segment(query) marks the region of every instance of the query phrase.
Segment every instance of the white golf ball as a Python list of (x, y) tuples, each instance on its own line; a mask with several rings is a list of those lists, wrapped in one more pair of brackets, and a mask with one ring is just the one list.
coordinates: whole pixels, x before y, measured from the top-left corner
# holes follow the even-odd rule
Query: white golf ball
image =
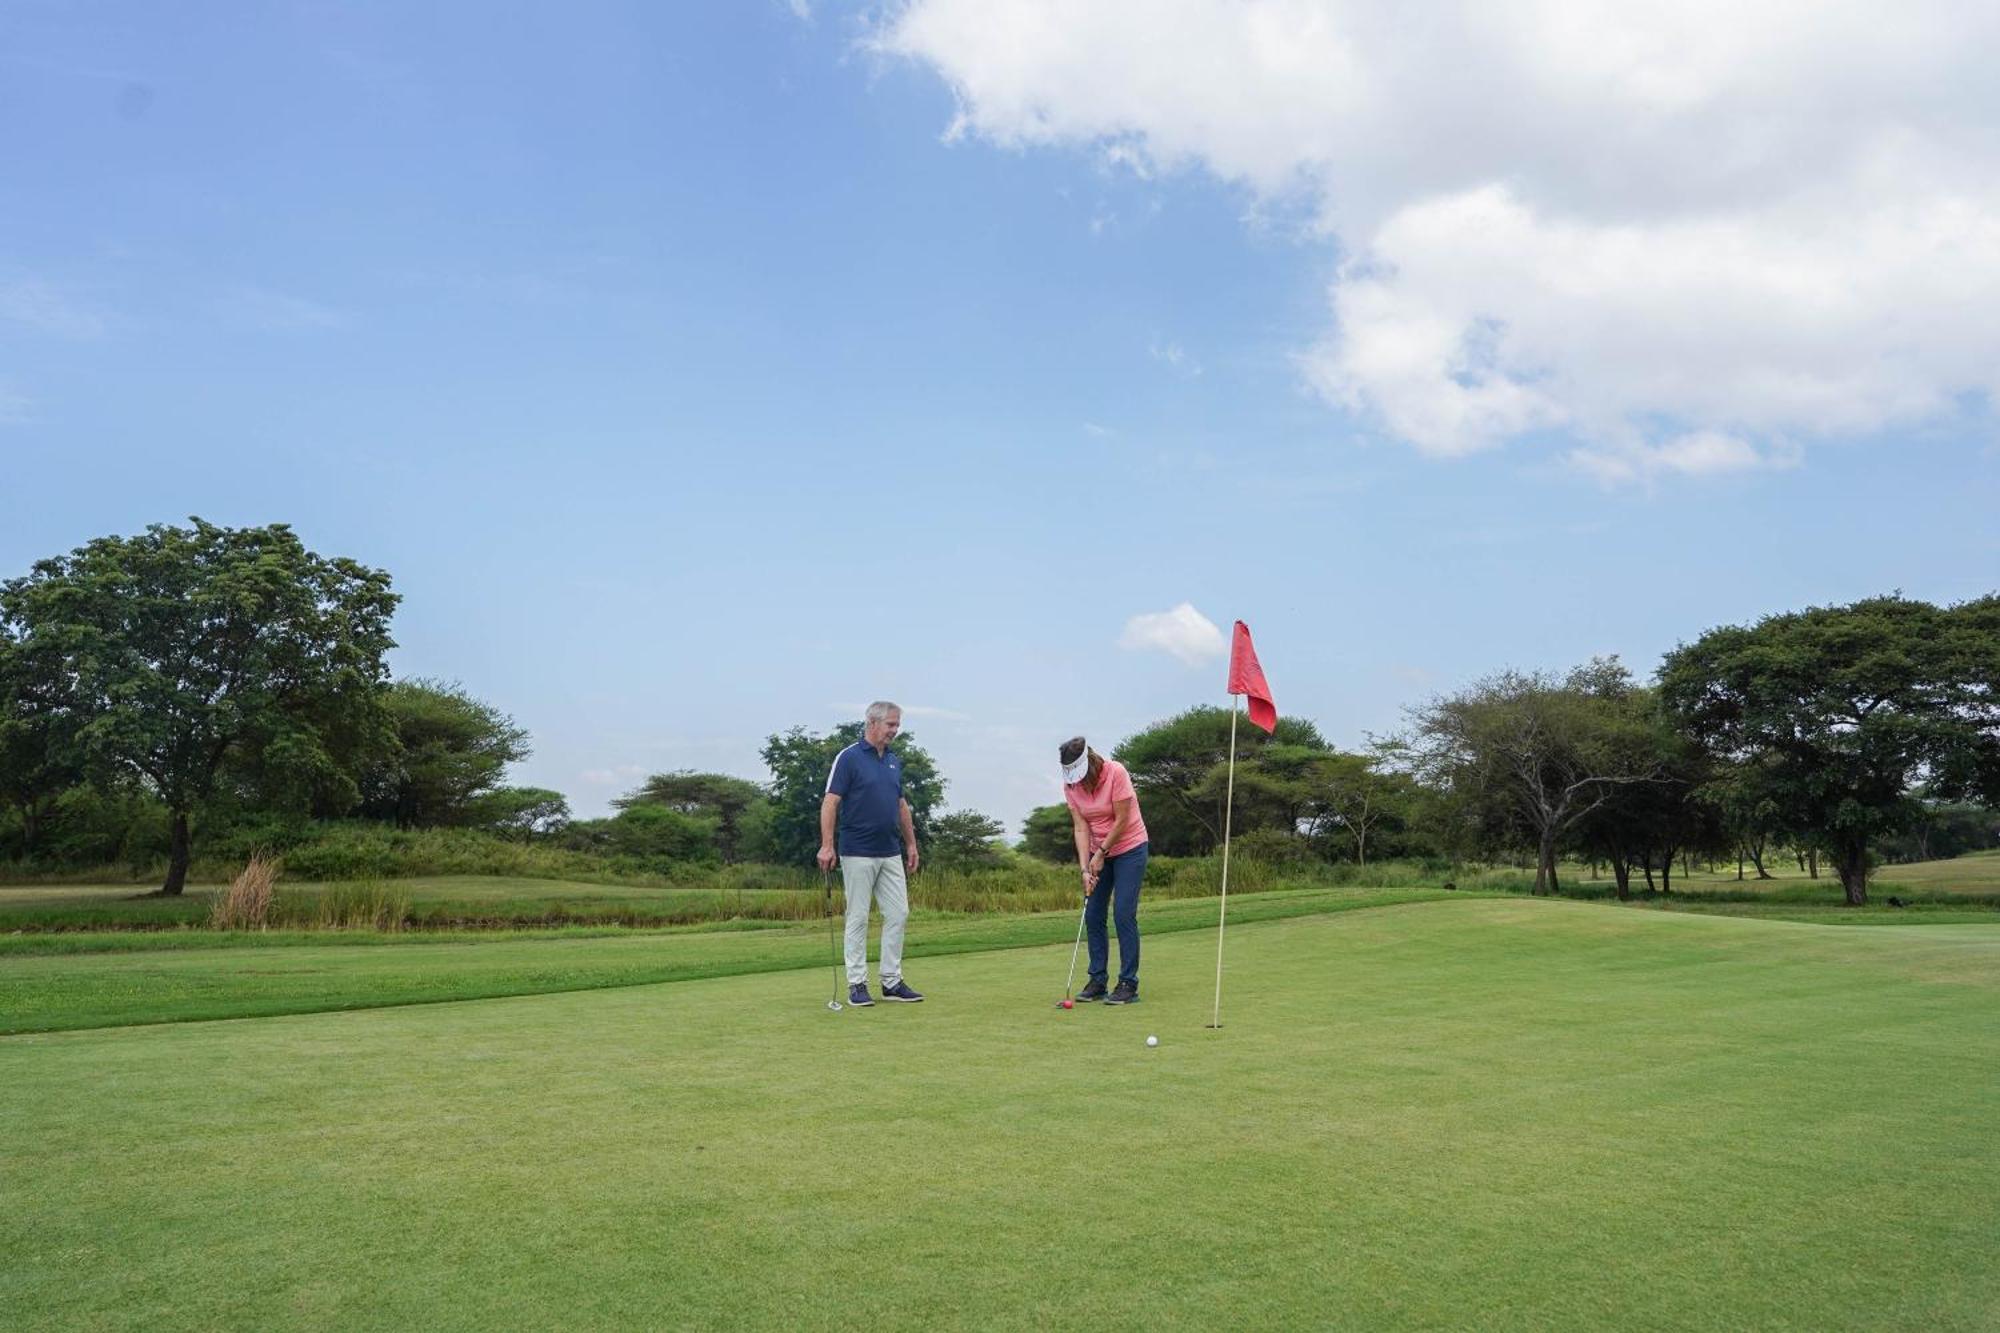
[(1156, 1047), (1158, 1044), (1158, 1038), (1154, 1035), (1149, 1035), (1146, 1039), (1146, 1045), (1149, 1047)]

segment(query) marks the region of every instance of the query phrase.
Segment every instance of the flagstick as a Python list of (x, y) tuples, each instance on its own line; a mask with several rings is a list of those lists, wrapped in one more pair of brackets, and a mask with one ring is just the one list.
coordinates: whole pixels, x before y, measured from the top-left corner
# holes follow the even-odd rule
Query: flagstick
[(1220, 911), (1218, 923), (1218, 948), (1213, 1022), (1208, 1026), (1214, 1029), (1220, 1029), (1220, 1000), (1222, 984), (1223, 948), (1226, 915), (1231, 819), (1233, 812), (1233, 776), (1236, 741), (1237, 718), (1241, 705), (1240, 696), (1232, 695), (1232, 707), (1229, 764), (1225, 812)]

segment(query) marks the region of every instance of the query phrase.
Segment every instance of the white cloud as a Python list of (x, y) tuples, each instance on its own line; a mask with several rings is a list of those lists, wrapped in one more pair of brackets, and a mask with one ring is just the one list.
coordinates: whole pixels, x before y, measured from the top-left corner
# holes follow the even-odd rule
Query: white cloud
[(941, 721), (968, 722), (973, 720), (969, 714), (942, 707), (922, 705), (905, 705), (901, 710), (903, 717), (913, 719), (932, 719)]
[[(970, 722), (974, 720), (970, 714), (944, 707), (918, 704), (897, 704), (904, 720), (919, 719), (959, 722)], [(844, 701), (830, 705), (830, 710), (844, 719), (857, 721), (862, 719), (868, 704), (864, 702)]]
[(1227, 655), (1227, 645), (1218, 627), (1186, 601), (1167, 611), (1134, 616), (1127, 622), (1119, 641), (1120, 648), (1136, 651), (1156, 650), (1166, 652), (1187, 665), (1198, 665)]
[(1797, 466), (1799, 451), (1781, 442), (1761, 448), (1741, 438), (1716, 431), (1694, 431), (1655, 445), (1632, 441), (1622, 447), (1609, 446), (1572, 450), (1568, 459), (1576, 468), (1608, 485), (1653, 480), (1663, 475), (1708, 476), (1759, 470), (1776, 470)]
[(1151, 358), (1164, 364), (1178, 374), (1189, 377), (1199, 377), (1203, 372), (1203, 366), (1195, 359), (1177, 342), (1171, 341), (1163, 342), (1156, 340), (1148, 347)]
[(15, 390), (6, 381), (0, 381), (0, 426), (13, 426), (26, 424), (32, 420), (33, 400)]
[(219, 307), (224, 316), (234, 322), (265, 331), (280, 332), (300, 332), (344, 327), (349, 321), (342, 313), (318, 302), (263, 288), (245, 285), (222, 297)]
[(1607, 481), (1738, 471), (1794, 459), (1797, 441), (1943, 418), (2000, 393), (2000, 132), (2000, 5), (1918, 0), (1891, 9), (1858, 0), (1684, 0), (1650, 7), (1589, 0), (1438, 4), (1413, 23), (1408, 6), (1377, 0), (907, 0), (875, 32), (875, 48), (934, 68), (958, 97), (951, 133), (1016, 147), (1082, 145), (1154, 172), (1197, 169), (1248, 192), (1255, 215), (1294, 214), (1342, 248), (1325, 335), (1298, 357), (1312, 389), (1432, 456), (1457, 456), (1541, 432), (1568, 436), (1570, 460)]
[(25, 279), (0, 283), (0, 320), (24, 325), (37, 331), (62, 337), (85, 339), (98, 337), (105, 331), (106, 320), (100, 313), (50, 284), (36, 280)]
[(647, 776), (648, 770), (643, 766), (632, 764), (622, 764), (610, 768), (586, 770), (578, 774), (578, 781), (588, 786), (602, 786), (625, 785)]

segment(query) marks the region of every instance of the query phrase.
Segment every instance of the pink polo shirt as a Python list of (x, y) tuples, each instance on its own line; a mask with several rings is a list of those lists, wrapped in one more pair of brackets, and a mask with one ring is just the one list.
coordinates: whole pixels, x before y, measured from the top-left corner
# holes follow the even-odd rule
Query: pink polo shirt
[(1064, 784), (1064, 794), (1068, 805), (1082, 816), (1089, 830), (1092, 843), (1101, 844), (1111, 831), (1116, 819), (1116, 802), (1128, 799), (1133, 801), (1132, 818), (1116, 845), (1106, 849), (1107, 857), (1123, 854), (1148, 840), (1148, 834), (1138, 808), (1134, 786), (1124, 765), (1114, 760), (1104, 759), (1095, 790), (1089, 790), (1085, 784)]

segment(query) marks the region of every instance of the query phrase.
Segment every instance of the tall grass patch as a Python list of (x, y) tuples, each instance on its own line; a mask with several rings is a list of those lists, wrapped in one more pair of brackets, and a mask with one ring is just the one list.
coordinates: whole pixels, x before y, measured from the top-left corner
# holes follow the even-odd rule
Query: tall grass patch
[(261, 930), (266, 928), (274, 899), (274, 886), (278, 871), (278, 864), (254, 853), (226, 889), (215, 897), (210, 909), (209, 924), (213, 930)]
[(314, 892), (287, 893), (272, 917), (272, 925), (290, 929), (361, 930), (396, 932), (406, 929), (413, 922), (412, 895), (408, 887), (376, 881), (330, 884)]

